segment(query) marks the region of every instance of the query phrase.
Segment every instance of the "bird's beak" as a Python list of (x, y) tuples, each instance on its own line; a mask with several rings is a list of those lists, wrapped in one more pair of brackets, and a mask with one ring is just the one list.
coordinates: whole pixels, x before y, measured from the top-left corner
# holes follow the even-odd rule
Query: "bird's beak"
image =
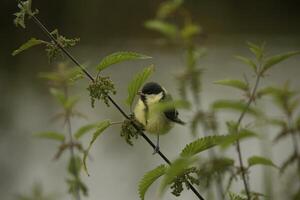
[(142, 97), (144, 97), (146, 95), (140, 91), (139, 90), (137, 94)]

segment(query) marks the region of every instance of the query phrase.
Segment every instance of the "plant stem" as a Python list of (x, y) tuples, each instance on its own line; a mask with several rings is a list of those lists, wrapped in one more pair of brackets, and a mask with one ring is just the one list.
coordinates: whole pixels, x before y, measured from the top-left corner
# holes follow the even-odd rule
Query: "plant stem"
[[(236, 143), (236, 148), (238, 155), (239, 162), (241, 170), (242, 178), (244, 186), (245, 191), (247, 196), (247, 199), (250, 200), (250, 192), (249, 187), (247, 181), (246, 173), (243, 162), (242, 157), (241, 147), (240, 142), (238, 139)], [(238, 119), (237, 124), (237, 128), (236, 129), (238, 130), (241, 123), (244, 117), (252, 102), (254, 101), (256, 92), (258, 87), (261, 76), (261, 75), (259, 72), (256, 77), (256, 79), (254, 87), (252, 91), (249, 99), (246, 105), (246, 106)], [(235, 133), (238, 134), (238, 131)]]
[[(65, 110), (66, 114), (66, 118), (68, 133), (69, 138), (70, 142), (70, 143), (73, 144), (72, 127), (71, 125), (70, 114), (68, 110)], [(74, 146), (72, 145), (71, 144), (70, 148), (71, 162), (73, 169), (77, 168), (76, 167), (75, 159)], [(80, 200), (81, 199), (80, 194), (79, 188), (77, 187), (75, 191), (75, 196), (76, 200)], [(64, 90), (64, 94), (67, 99), (68, 97), (68, 89), (67, 85), (65, 85), (63, 86)], [(75, 175), (74, 173), (76, 180), (79, 180), (79, 175), (76, 169), (75, 171), (74, 169)]]
[[(58, 48), (62, 50), (71, 61), (78, 67), (79, 67), (86, 76), (89, 80), (90, 79), (93, 83), (95, 80), (91, 74), (70, 54), (51, 34), (47, 28), (43, 25), (37, 17), (29, 13), (29, 14), (37, 25), (41, 28), (48, 37), (56, 44)], [(133, 126), (150, 145), (154, 150), (156, 146), (147, 136), (146, 136), (142, 130), (133, 123), (132, 124)], [(115, 101), (108, 95), (109, 100), (125, 118), (130, 119), (129, 117)], [(190, 188), (197, 197), (201, 200), (205, 200), (197, 190), (193, 187), (191, 183), (188, 183), (188, 184)], [(171, 163), (167, 157), (160, 151), (158, 151), (158, 153), (163, 160), (168, 164), (171, 165)], [(23, 4), (20, 0), (19, 2), (23, 7)]]
[(297, 139), (298, 139), (296, 135), (297, 132), (295, 131), (294, 130), (292, 126), (292, 117), (290, 113), (287, 115), (288, 121), (288, 125), (290, 130), (291, 128), (291, 137), (294, 149), (294, 153), (297, 157), (297, 162), (298, 174), (299, 180), (300, 178), (300, 163), (299, 152)]

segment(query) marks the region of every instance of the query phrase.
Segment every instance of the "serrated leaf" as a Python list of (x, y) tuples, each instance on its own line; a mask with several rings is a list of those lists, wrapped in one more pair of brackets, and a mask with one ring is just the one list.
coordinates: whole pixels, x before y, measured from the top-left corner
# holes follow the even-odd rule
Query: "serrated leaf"
[(116, 64), (125, 61), (143, 59), (147, 59), (151, 58), (151, 57), (141, 54), (134, 52), (130, 52), (123, 51), (119, 52), (116, 52), (109, 55), (103, 58), (100, 62), (96, 68), (99, 71), (101, 71), (114, 64)]
[(226, 80), (221, 80), (213, 82), (216, 84), (227, 86), (228, 86), (239, 89), (244, 91), (248, 91), (249, 89), (249, 88), (248, 84), (243, 81), (239, 80), (231, 79), (224, 79)]
[(264, 157), (258, 156), (253, 156), (249, 158), (248, 159), (248, 163), (249, 167), (256, 165), (262, 165), (271, 166), (277, 168), (279, 168), (269, 159)]
[(139, 195), (141, 200), (144, 200), (145, 196), (145, 194), (150, 186), (152, 185), (154, 181), (158, 179), (160, 176), (164, 175), (166, 170), (166, 166), (165, 165), (161, 165), (148, 172), (144, 175), (142, 179), (139, 183), (138, 187)]
[(78, 129), (74, 134), (75, 138), (78, 139), (80, 138), (87, 133), (97, 127), (97, 124), (90, 124), (83, 126)]
[(65, 140), (65, 136), (61, 133), (50, 131), (45, 132), (35, 133), (34, 136), (47, 139), (51, 139), (56, 141), (63, 142)]
[(141, 87), (153, 72), (154, 70), (154, 66), (152, 65), (146, 68), (140, 73), (135, 76), (133, 80), (129, 83), (128, 88), (128, 96), (126, 100), (126, 104), (130, 106), (131, 107), (133, 103), (134, 99), (136, 96)]
[(247, 138), (258, 137), (258, 134), (257, 134), (252, 131), (248, 129), (240, 129), (238, 133), (234, 132), (232, 133), (230, 132), (227, 136), (226, 134), (226, 138), (224, 138), (221, 144), (220, 143), (221, 148), (226, 148), (237, 141), (238, 140), (246, 139)]
[(264, 65), (263, 64), (262, 73), (264, 73), (272, 67), (281, 62), (293, 56), (300, 54), (300, 51), (293, 51), (291, 52), (290, 52), (278, 55), (273, 56), (267, 59)]
[(260, 112), (258, 110), (252, 107), (249, 107), (247, 108), (247, 104), (243, 102), (239, 101), (227, 100), (217, 100), (219, 101), (215, 101), (212, 105), (212, 109), (215, 110), (232, 110), (240, 112), (244, 112), (247, 109), (247, 113), (256, 116), (260, 114)]
[(202, 152), (219, 144), (223, 141), (226, 136), (222, 135), (218, 136), (209, 136), (200, 138), (186, 145), (184, 149), (182, 150), (180, 155), (183, 157), (189, 157), (201, 152)]
[(182, 157), (177, 159), (173, 162), (172, 162), (171, 166), (168, 167), (165, 173), (165, 175), (162, 181), (161, 180), (160, 190), (160, 194), (162, 194), (165, 190), (168, 185), (172, 183), (175, 178), (183, 174), (185, 171), (187, 169), (194, 163), (196, 162), (196, 158), (192, 157)]
[(87, 169), (86, 160), (86, 159), (90, 150), (92, 146), (95, 141), (100, 135), (105, 130), (111, 125), (111, 122), (109, 120), (105, 120), (107, 121), (104, 121), (98, 124), (96, 131), (93, 134), (93, 136), (91, 140), (87, 149), (84, 154), (83, 161), (84, 169), (89, 176), (89, 174)]
[(178, 29), (175, 25), (159, 20), (150, 20), (145, 22), (145, 27), (151, 30), (153, 30), (159, 32), (169, 38), (174, 39), (178, 34)]
[(257, 73), (257, 64), (256, 66), (255, 62), (248, 58), (241, 56), (235, 56), (235, 58), (243, 62), (247, 65), (251, 67), (255, 73), (256, 71)]
[(44, 42), (44, 41), (36, 39), (37, 38), (31, 38), (31, 39), (27, 41), (27, 42), (23, 44), (17, 49), (13, 51), (12, 55), (14, 56), (34, 46), (36, 46), (40, 44), (43, 44)]

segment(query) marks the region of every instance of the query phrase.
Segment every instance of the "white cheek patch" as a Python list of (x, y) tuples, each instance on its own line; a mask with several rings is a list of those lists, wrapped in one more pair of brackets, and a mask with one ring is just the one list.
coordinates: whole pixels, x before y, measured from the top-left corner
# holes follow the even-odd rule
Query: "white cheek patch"
[(158, 94), (154, 94), (148, 95), (147, 96), (146, 100), (147, 98), (147, 104), (149, 105), (159, 102), (163, 97), (163, 92), (162, 92)]

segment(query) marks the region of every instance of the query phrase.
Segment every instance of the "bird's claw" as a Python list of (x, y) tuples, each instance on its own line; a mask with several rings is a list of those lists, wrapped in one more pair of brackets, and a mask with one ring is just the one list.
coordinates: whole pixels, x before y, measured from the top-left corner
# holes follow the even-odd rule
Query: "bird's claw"
[(155, 146), (154, 151), (152, 154), (154, 155), (160, 151), (160, 150), (159, 146)]

